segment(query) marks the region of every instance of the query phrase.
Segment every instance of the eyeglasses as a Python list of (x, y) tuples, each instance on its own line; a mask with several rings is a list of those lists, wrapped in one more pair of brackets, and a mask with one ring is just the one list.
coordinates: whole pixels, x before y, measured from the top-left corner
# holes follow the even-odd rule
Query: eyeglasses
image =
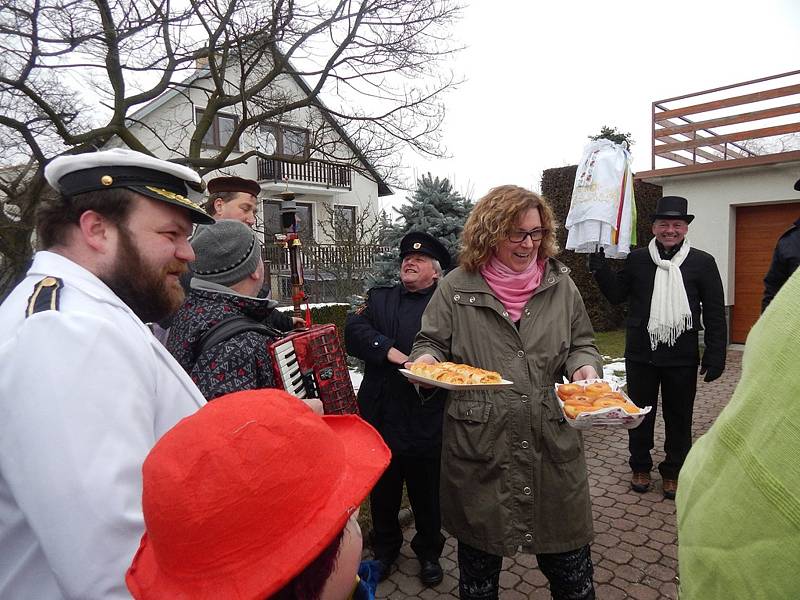
[(549, 233), (549, 229), (536, 228), (529, 231), (514, 231), (508, 234), (508, 240), (513, 243), (522, 243), (526, 237), (530, 236), (532, 242), (543, 240), (543, 237)]

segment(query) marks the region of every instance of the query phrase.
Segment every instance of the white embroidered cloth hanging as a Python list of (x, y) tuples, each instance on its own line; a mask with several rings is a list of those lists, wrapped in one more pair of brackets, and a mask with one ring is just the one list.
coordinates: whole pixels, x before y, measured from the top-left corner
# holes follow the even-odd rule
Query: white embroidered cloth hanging
[(566, 248), (579, 253), (592, 253), (602, 248), (608, 258), (625, 258), (630, 251), (630, 246), (636, 244), (636, 213), (632, 173), (630, 165), (630, 154), (623, 146), (604, 139), (589, 142), (585, 149), (577, 170), (569, 212), (565, 223), (568, 233)]

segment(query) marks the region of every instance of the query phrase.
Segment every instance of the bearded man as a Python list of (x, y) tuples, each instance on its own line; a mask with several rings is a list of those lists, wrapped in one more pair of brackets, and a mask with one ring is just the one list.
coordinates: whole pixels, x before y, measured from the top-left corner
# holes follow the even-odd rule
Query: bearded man
[(178, 309), (185, 296), (178, 279), (195, 255), (187, 240), (193, 224), (214, 222), (201, 208), (189, 199), (187, 185), (200, 185), (200, 177), (191, 169), (128, 150), (115, 150), (55, 158), (44, 170), (48, 182), (58, 193), (55, 199), (44, 204), (38, 216), (37, 231), (42, 251), (37, 252), (26, 277), (0, 306), (0, 554), (0, 598), (103, 599), (129, 598), (124, 576), (143, 532), (141, 467), (145, 457), (163, 433), (204, 404), (203, 396), (185, 372), (144, 325)]

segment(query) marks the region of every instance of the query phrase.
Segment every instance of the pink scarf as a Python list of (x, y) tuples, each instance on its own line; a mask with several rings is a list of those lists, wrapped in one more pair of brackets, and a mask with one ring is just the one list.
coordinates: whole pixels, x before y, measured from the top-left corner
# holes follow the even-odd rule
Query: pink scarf
[(532, 260), (529, 266), (522, 272), (516, 272), (505, 265), (493, 254), (489, 261), (480, 268), (480, 273), (496, 296), (504, 306), (513, 322), (519, 320), (524, 307), (540, 284), (544, 269), (544, 259)]

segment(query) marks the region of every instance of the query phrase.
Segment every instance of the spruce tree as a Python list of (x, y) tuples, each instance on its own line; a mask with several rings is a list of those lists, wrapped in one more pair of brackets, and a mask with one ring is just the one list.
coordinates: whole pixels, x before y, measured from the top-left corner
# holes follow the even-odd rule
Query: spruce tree
[(473, 204), (454, 190), (448, 178), (440, 179), (429, 174), (418, 178), (416, 188), (412, 196), (407, 198), (407, 202), (394, 210), (399, 214), (399, 219), (387, 225), (383, 233), (382, 243), (392, 249), (388, 252), (382, 253), (376, 258), (372, 272), (367, 276), (368, 288), (377, 285), (390, 285), (398, 282), (400, 265), (399, 244), (403, 236), (412, 231), (420, 231), (428, 233), (443, 243), (450, 253), (454, 264), (460, 250), (460, 235)]

